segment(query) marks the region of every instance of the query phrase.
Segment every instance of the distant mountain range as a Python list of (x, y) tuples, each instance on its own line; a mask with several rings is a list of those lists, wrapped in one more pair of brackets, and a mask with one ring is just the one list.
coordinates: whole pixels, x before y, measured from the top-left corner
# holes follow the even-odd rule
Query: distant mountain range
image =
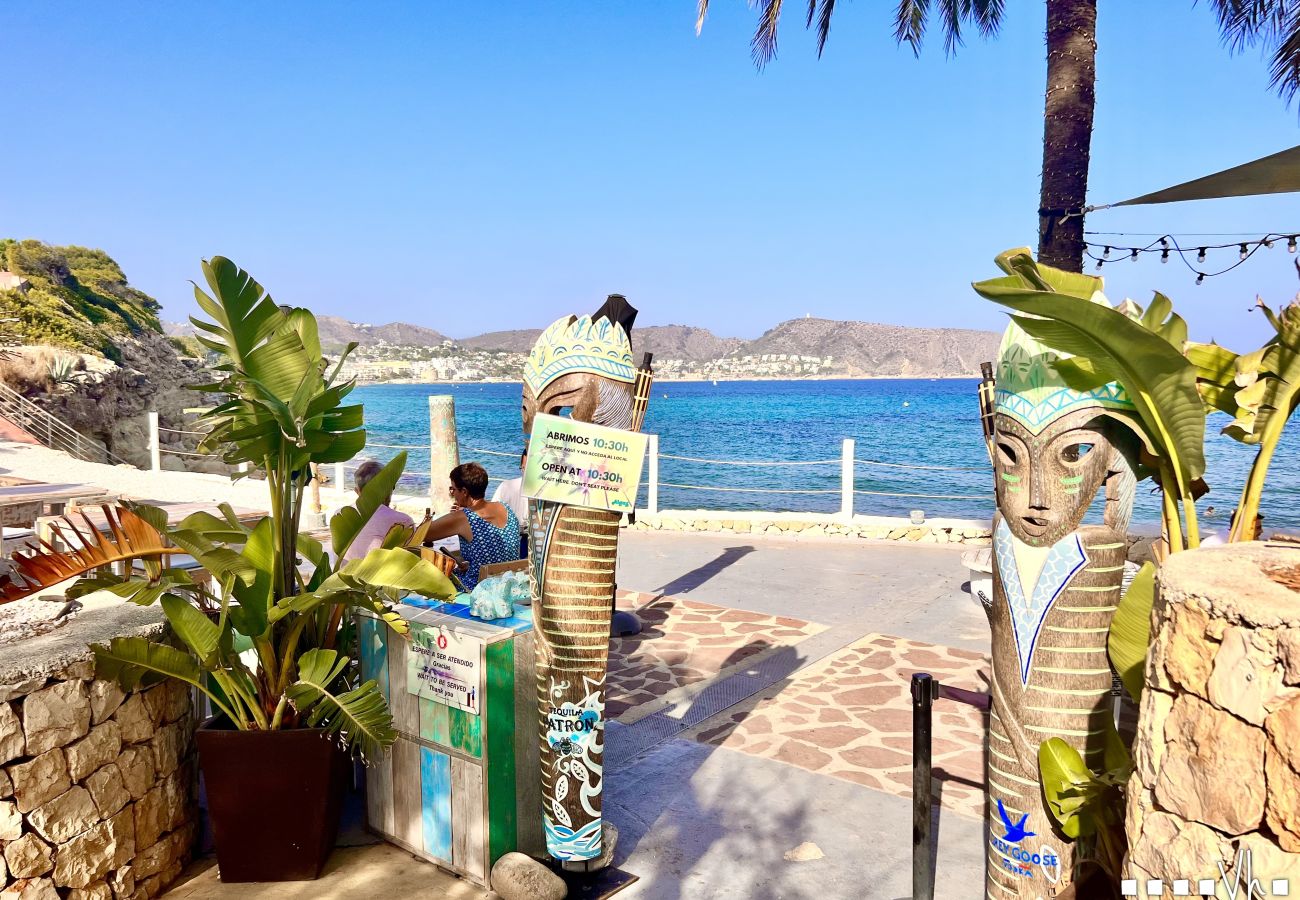
[[(925, 328), (801, 317), (783, 322), (753, 340), (717, 336), (707, 329), (678, 325), (635, 327), (632, 335), (635, 352), (652, 352), (656, 358), (704, 362), (730, 357), (782, 355), (829, 358), (828, 373), (850, 377), (872, 376), (937, 377), (978, 375), (980, 362), (995, 360), (1000, 335), (996, 332), (959, 329)], [(541, 332), (541, 328), (492, 332), (462, 339), (449, 338), (435, 330), (405, 323), (379, 325), (357, 324), (335, 316), (318, 316), (322, 344), (334, 349), (354, 340), (364, 347), (381, 344), (418, 347), (438, 346), (449, 340), (459, 347), (475, 350), (527, 352)], [(192, 334), (192, 326), (164, 322), (167, 334)]]

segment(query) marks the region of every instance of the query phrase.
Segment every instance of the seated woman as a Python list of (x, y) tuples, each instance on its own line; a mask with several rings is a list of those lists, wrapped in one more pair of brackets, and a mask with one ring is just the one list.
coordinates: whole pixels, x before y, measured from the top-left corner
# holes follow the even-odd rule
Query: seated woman
[(458, 576), (467, 591), (471, 591), (478, 583), (479, 570), (482, 565), (518, 560), (520, 544), (519, 524), (514, 512), (505, 504), (486, 500), (485, 495), (489, 478), (484, 468), (476, 463), (464, 463), (451, 470), (449, 492), (454, 504), (453, 511), (432, 522), (427, 537), (430, 541), (458, 535), (465, 568)]

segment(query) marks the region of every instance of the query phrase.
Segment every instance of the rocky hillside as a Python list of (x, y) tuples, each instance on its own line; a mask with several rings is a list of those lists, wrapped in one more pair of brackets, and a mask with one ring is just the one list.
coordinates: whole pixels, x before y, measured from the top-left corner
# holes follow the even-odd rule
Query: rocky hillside
[(738, 351), (742, 355), (777, 354), (797, 354), (833, 358), (832, 368), (838, 374), (849, 376), (935, 377), (977, 375), (980, 363), (995, 359), (1000, 337), (998, 333), (972, 330), (919, 328), (862, 322), (850, 322), (811, 318), (785, 321)]
[(323, 349), (327, 352), (339, 350), (352, 341), (364, 346), (383, 344), (399, 346), (435, 347), (450, 339), (435, 330), (421, 326), (398, 322), (381, 325), (362, 324), (354, 323), (337, 316), (322, 315), (317, 317), (320, 337)]
[[(745, 342), (737, 338), (720, 338), (707, 329), (678, 325), (635, 327), (632, 336), (635, 353), (650, 352), (658, 358), (704, 361), (724, 356), (743, 346)], [(474, 349), (528, 352), (540, 334), (542, 329), (517, 330), (493, 332), (455, 341), (458, 345)]]
[[(203, 404), (203, 399), (184, 386), (211, 380), (199, 361), (186, 352), (184, 341), (164, 335), (158, 316), (159, 305), (153, 298), (131, 286), (118, 264), (100, 249), (50, 246), (34, 240), (0, 240), (0, 317), (16, 320), (4, 324), (4, 344), (18, 345), (0, 365), (0, 379), (83, 434), (98, 441), (117, 456), (139, 465), (148, 465), (147, 413), (157, 409), (163, 427), (188, 431), (193, 427), (183, 409)], [(164, 467), (227, 471), (222, 463), (164, 454)], [(194, 437), (164, 432), (163, 446), (192, 452)]]
[(55, 247), (35, 240), (0, 239), (0, 319), (13, 319), (3, 325), (5, 343), (52, 346), (75, 351), (88, 351), (120, 362), (122, 341), (145, 334), (161, 335), (157, 301), (130, 285), (118, 264), (103, 251), (77, 246)]

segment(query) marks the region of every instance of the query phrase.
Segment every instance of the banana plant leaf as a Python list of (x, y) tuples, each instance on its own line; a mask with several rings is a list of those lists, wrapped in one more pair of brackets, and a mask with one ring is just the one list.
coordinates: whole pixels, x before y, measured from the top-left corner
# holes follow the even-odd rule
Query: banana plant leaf
[[(1182, 496), (1205, 471), (1203, 447), (1206, 414), (1196, 386), (1196, 370), (1171, 342), (1187, 332), (1182, 320), (1167, 314), (1168, 301), (1159, 294), (1146, 314), (1138, 320), (1107, 305), (1081, 298), (1085, 275), (1071, 278), (1036, 264), (1026, 253), (1000, 257), (1003, 268), (1016, 274), (975, 284), (974, 289), (982, 296), (1024, 314), (1012, 317), (1025, 331), (1054, 349), (1090, 360), (1096, 372), (1112, 376), (1122, 384), (1135, 405), (1147, 432), (1145, 437), (1156, 445), (1173, 468)], [(1073, 294), (1056, 290), (1051, 281), (1070, 284)]]
[(407, 458), (406, 452), (402, 451), (386, 464), (360, 491), (355, 506), (341, 508), (329, 521), (334, 555), (340, 559), (346, 555), (357, 535), (387, 498), (391, 496), (404, 469)]
[(1094, 807), (1099, 800), (1106, 786), (1099, 781), (1085, 763), (1078, 751), (1059, 738), (1051, 738), (1040, 744), (1038, 755), (1040, 778), (1049, 813), (1065, 836), (1076, 839), (1094, 834), (1101, 823)]
[(374, 681), (367, 681), (354, 689), (338, 693), (332, 693), (333, 686), (341, 681), (350, 659), (331, 650), (316, 649), (303, 653), (298, 662), (298, 679), (286, 692), (289, 701), (297, 711), (305, 716), (307, 727), (319, 727), (338, 737), (347, 748), (361, 751), (363, 755), (373, 758), (396, 739), (391, 714)]
[(1276, 331), (1276, 335), (1258, 351), (1238, 357), (1237, 380), (1242, 386), (1237, 393), (1237, 419), (1223, 431), (1234, 439), (1247, 444), (1260, 444), (1267, 440), (1276, 441), (1286, 422), (1300, 404), (1300, 301), (1291, 303), (1278, 315), (1260, 301), (1259, 305)]
[(61, 553), (44, 541), (41, 548), (15, 552), (11, 558), (12, 570), (10, 578), (0, 580), (0, 604), (20, 600), (97, 569), (134, 559), (149, 558), (156, 560), (166, 554), (175, 553), (153, 522), (166, 520), (166, 514), (154, 507), (138, 505), (131, 508), (102, 506), (111, 535), (104, 535), (83, 512), (83, 528), (66, 516), (52, 528), (59, 541), (72, 549)]
[(1108, 636), (1108, 648), (1110, 660), (1130, 696), (1136, 701), (1140, 701), (1143, 689), (1144, 671), (1150, 640), (1150, 622), (1155, 592), (1155, 565), (1148, 560), (1142, 566), (1123, 595), (1113, 618)]

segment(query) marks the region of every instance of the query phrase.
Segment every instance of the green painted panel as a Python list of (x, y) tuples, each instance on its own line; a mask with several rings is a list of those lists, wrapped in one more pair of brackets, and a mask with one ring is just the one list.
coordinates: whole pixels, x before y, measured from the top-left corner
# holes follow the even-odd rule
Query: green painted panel
[(482, 723), (481, 716), (475, 715), (453, 707), (447, 707), (450, 722), (451, 746), (475, 758), (482, 758)]
[(515, 722), (514, 669), (514, 640), (507, 640), (488, 645), (486, 649), (487, 682), (485, 711), (488, 735), (488, 763), (484, 772), (488, 797), (488, 832), (489, 866), (506, 853), (518, 849), (514, 737), (516, 727), (528, 725)]
[(448, 747), (452, 746), (449, 715), (449, 709), (445, 704), (422, 697), (419, 701), (420, 713), (420, 736), (425, 740), (439, 745)]

